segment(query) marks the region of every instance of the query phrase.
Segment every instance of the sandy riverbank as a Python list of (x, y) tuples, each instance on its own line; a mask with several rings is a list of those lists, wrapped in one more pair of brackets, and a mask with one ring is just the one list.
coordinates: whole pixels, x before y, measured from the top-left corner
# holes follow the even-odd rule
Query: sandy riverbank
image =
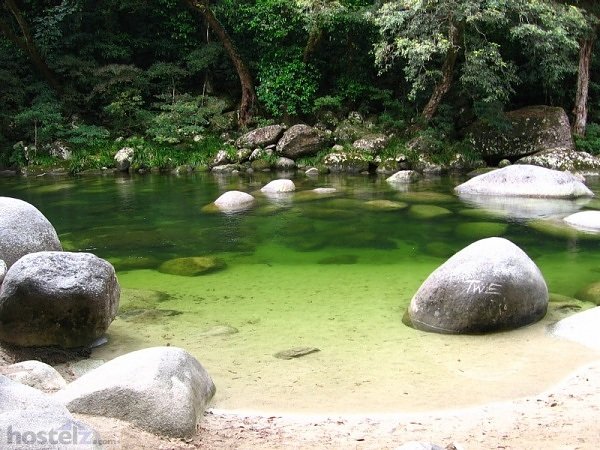
[(186, 449), (191, 448), (225, 449), (393, 449), (406, 442), (415, 440), (434, 442), (445, 447), (454, 443), (458, 448), (478, 450), (483, 449), (597, 449), (600, 442), (600, 429), (596, 422), (596, 414), (600, 409), (600, 361), (580, 369), (559, 384), (541, 394), (517, 400), (462, 409), (412, 414), (408, 413), (364, 416), (357, 415), (349, 416), (269, 416), (209, 410), (200, 424), (198, 434), (188, 441), (162, 439), (136, 429), (120, 421), (79, 416), (100, 431), (104, 439), (116, 442), (106, 448)]

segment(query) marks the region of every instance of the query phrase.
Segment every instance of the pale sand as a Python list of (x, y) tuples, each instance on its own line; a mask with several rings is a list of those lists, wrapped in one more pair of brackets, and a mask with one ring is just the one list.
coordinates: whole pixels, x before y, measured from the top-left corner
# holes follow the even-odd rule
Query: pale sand
[(209, 410), (200, 424), (198, 435), (187, 441), (160, 438), (138, 430), (123, 422), (94, 417), (78, 416), (100, 431), (103, 438), (118, 443), (105, 448), (174, 449), (201, 448), (214, 449), (393, 449), (409, 441), (428, 441), (444, 446), (455, 444), (458, 448), (478, 450), (483, 449), (597, 449), (600, 444), (600, 430), (595, 418), (600, 408), (600, 360), (581, 369), (560, 384), (541, 394), (513, 401), (489, 404), (472, 408), (422, 413), (394, 414), (359, 416), (304, 416), (300, 415), (268, 416)]

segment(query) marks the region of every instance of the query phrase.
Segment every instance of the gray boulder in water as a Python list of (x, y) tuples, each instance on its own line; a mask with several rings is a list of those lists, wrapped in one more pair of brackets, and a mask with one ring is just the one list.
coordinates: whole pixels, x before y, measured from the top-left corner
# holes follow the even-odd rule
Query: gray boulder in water
[(174, 347), (155, 347), (132, 352), (114, 359), (82, 376), (54, 395), (56, 399), (66, 406), (71, 412), (85, 414), (105, 416), (125, 420), (153, 433), (181, 438), (190, 437), (196, 432), (196, 427), (216, 389), (210, 376), (199, 362), (185, 350)]
[(517, 328), (537, 321), (545, 315), (549, 298), (548, 289), (539, 268), (518, 246), (503, 238), (492, 237), (475, 242), (454, 255), (438, 268), (426, 279), (412, 299), (408, 313), (413, 326), (418, 329), (442, 333), (463, 334), (473, 334)]
[(564, 172), (531, 165), (513, 165), (479, 175), (456, 187), (455, 192), (460, 196), (466, 195), (468, 196), (479, 195), (548, 198), (574, 198), (595, 195), (585, 185), (580, 178), (568, 172)]
[(7, 273), (0, 291), (0, 340), (19, 346), (49, 346), (74, 347), (87, 346), (105, 333), (117, 312), (120, 294), (120, 289), (113, 266), (104, 260), (88, 253), (52, 252), (39, 252), (26, 255), (14, 264)]
[(54, 227), (40, 211), (32, 205), (19, 199), (7, 197), (0, 197), (0, 259), (4, 261), (9, 269), (19, 258), (29, 253), (44, 251), (61, 251), (62, 247)]

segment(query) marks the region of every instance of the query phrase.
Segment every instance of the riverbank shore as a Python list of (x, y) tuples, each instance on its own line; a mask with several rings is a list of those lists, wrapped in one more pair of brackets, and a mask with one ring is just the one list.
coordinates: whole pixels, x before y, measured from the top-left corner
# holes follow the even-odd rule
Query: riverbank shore
[[(414, 413), (407, 411), (395, 413), (362, 415), (269, 415), (262, 413), (209, 409), (200, 423), (198, 432), (193, 438), (184, 441), (155, 436), (119, 420), (79, 415), (74, 415), (98, 431), (107, 449), (135, 448), (140, 449), (322, 449), (326, 448), (371, 449), (394, 449), (409, 441), (433, 442), (444, 447), (466, 449), (543, 449), (578, 450), (595, 449), (600, 439), (600, 431), (594, 418), (600, 407), (600, 359), (575, 371), (558, 384), (539, 394), (509, 401), (487, 404), (466, 408)], [(11, 363), (11, 357), (0, 350), (0, 366)]]
[(596, 448), (600, 439), (600, 431), (594, 418), (600, 407), (600, 360), (578, 370), (561, 383), (538, 395), (506, 402), (489, 404), (463, 409), (418, 413), (405, 412), (396, 414), (361, 416), (314, 416), (302, 415), (275, 416), (214, 410), (208, 410), (200, 424), (198, 434), (189, 441), (162, 439), (138, 430), (123, 422), (101, 418), (77, 416), (97, 429), (104, 439), (116, 443), (105, 447), (109, 449), (133, 448), (154, 449), (291, 449), (394, 449), (409, 441), (422, 441), (435, 443), (444, 447), (466, 449), (505, 449), (509, 450), (538, 449), (583, 450)]

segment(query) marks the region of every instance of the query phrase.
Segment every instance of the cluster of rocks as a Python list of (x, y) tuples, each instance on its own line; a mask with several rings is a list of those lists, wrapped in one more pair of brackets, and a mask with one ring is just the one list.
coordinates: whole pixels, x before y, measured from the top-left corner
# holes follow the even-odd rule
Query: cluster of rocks
[[(0, 436), (7, 439), (13, 438), (14, 442), (0, 442), (3, 448), (23, 448), (23, 444), (46, 444), (45, 448), (65, 448), (65, 444), (84, 445), (76, 448), (97, 448), (104, 438), (86, 424), (73, 420), (72, 413), (100, 416), (124, 420), (152, 433), (177, 438), (189, 438), (195, 434), (197, 425), (216, 390), (213, 381), (202, 365), (191, 355), (183, 349), (172, 347), (155, 347), (132, 352), (114, 359), (88, 372), (69, 384), (51, 367), (37, 361), (27, 361), (2, 368), (0, 372)], [(58, 441), (60, 432), (64, 432), (62, 441)], [(30, 432), (35, 437), (34, 441), (29, 438)], [(45, 442), (35, 440), (45, 438)]]
[[(526, 253), (510, 241), (502, 238), (492, 237), (477, 241), (456, 253), (430, 275), (412, 298), (408, 312), (408, 316), (413, 326), (418, 329), (442, 333), (480, 333), (517, 328), (537, 321), (545, 315), (548, 306), (549, 294), (545, 281), (539, 269)], [(583, 183), (582, 178), (569, 173), (531, 165), (512, 165), (476, 177), (456, 187), (455, 191), (461, 198), (469, 200), (477, 197), (485, 207), (502, 202), (509, 205), (511, 199), (517, 204), (532, 199), (554, 202), (595, 196)], [(561, 221), (600, 235), (600, 211), (584, 211), (567, 216)], [(600, 291), (595, 285), (586, 289), (579, 297), (589, 299), (589, 293)]]
[[(11, 441), (0, 441), (1, 448), (63, 448), (67, 445), (75, 445), (79, 448), (97, 448), (102, 438), (90, 427), (73, 419), (72, 413), (88, 414), (125, 420), (153, 433), (181, 438), (193, 436), (197, 423), (215, 392), (214, 383), (200, 363), (184, 350), (172, 347), (157, 347), (126, 354), (94, 369), (69, 384), (51, 367), (38, 361), (27, 361), (0, 368), (0, 436)], [(14, 346), (56, 349), (92, 347), (102, 337), (117, 313), (120, 297), (120, 287), (112, 265), (92, 254), (64, 252), (52, 224), (34, 206), (17, 199), (0, 196), (0, 341)], [(195, 272), (216, 270), (221, 267), (218, 262), (191, 257)], [(182, 265), (189, 269), (189, 262), (173, 261), (163, 269), (168, 272)]]

